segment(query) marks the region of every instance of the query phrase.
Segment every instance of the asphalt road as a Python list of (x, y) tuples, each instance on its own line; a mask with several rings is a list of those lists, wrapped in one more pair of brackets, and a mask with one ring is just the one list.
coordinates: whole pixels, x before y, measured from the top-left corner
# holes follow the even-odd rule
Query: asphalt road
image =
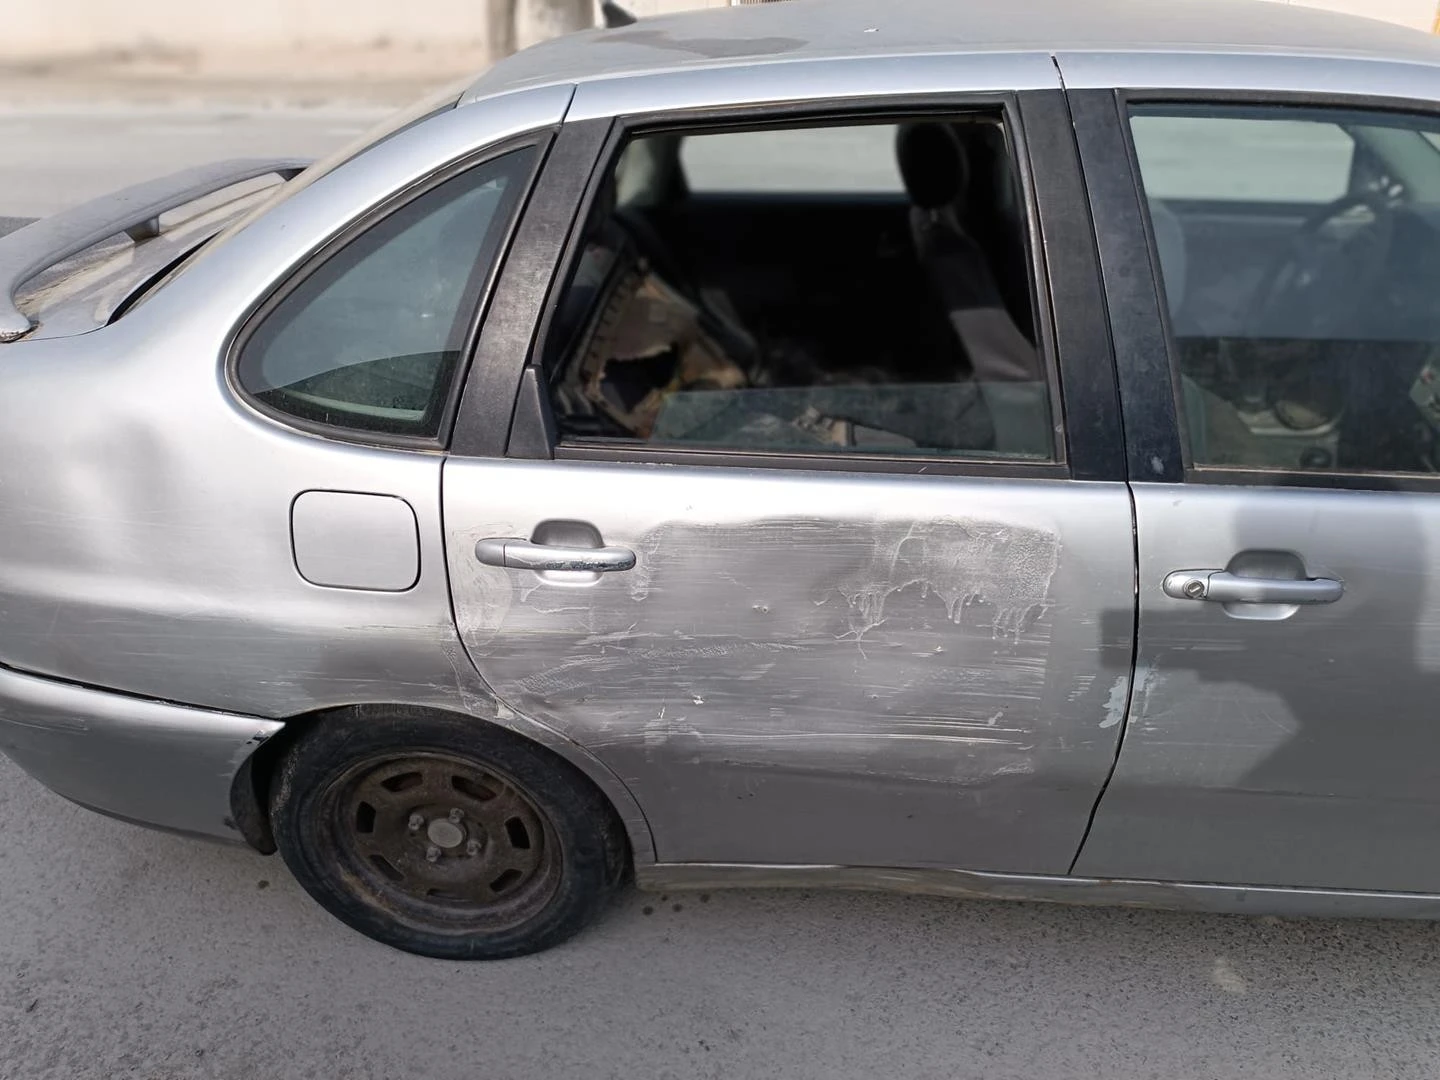
[[(751, 892), (627, 897), (590, 933), (546, 955), (490, 965), (460, 965), (409, 957), (370, 943), (332, 920), (301, 894), (277, 859), (138, 830), (69, 806), (0, 760), (0, 1078), (111, 1078), (492, 1078), (496, 1080), (715, 1078), (957, 1078), (1035, 1080), (1058, 1078), (1430, 1078), (1440, 1073), (1440, 927), (1415, 923), (1298, 921), (843, 894)], [(371, 119), (341, 114), (67, 113), (0, 115), (0, 213), (35, 213), (144, 175), (225, 154), (326, 150)]]

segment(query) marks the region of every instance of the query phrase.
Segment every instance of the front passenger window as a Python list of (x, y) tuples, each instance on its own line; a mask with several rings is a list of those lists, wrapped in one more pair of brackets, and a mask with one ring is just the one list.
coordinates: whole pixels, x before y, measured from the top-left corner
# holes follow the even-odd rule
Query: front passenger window
[(1437, 472), (1440, 467), (1440, 312), (1434, 289), (1440, 277), (1440, 121), (1390, 113), (1269, 106), (1260, 107), (1144, 105), (1132, 109), (1131, 125), (1167, 299), (1192, 460), (1196, 465), (1321, 472)]

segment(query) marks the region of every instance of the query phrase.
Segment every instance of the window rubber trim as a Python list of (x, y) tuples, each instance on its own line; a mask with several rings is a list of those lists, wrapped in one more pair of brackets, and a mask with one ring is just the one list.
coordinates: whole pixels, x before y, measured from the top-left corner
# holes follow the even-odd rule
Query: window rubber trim
[(1027, 121), (1025, 144), (1031, 157), (1038, 209), (1039, 239), (1048, 260), (1048, 284), (1058, 361), (1061, 405), (1072, 477), (1079, 480), (1125, 482), (1128, 471), (1114, 351), (1097, 244), (1069, 99), (1062, 90), (1024, 91), (1019, 96), (1020, 109)]
[(492, 291), (489, 316), (480, 327), (470, 364), (463, 383), (449, 445), (452, 455), (470, 457), (502, 457), (506, 454), (525, 368), (551, 296), (558, 266), (582, 213), (588, 213), (592, 176), (611, 127), (610, 119), (563, 123), (557, 132), (519, 220), (512, 245)]
[(1067, 92), (1089, 200), (1095, 244), (1099, 253), (1123, 423), (1128, 473), (1130, 481), (1181, 482), (1187, 463), (1183, 456), (1182, 411), (1178, 409), (1173, 382), (1174, 365), (1167, 320), (1161, 308), (1159, 270), (1136, 171), (1123, 128), (1123, 106), (1114, 90), (1080, 90)]

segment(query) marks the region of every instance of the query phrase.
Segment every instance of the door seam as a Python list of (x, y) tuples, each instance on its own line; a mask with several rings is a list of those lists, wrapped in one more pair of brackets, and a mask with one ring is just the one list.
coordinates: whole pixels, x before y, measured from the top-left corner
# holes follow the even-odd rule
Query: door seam
[(1131, 654), (1129, 664), (1129, 681), (1113, 759), (1093, 803), (1082, 837), (1066, 873), (1073, 875), (1091, 834), (1101, 805), (1117, 771), (1130, 721), (1134, 701), (1138, 670), (1138, 657), (1140, 637), (1140, 626), (1138, 516), (1133, 486), (1127, 482), (1125, 487), (1130, 506), (1132, 541), (1133, 594)]
[(1109, 310), (1109, 292), (1105, 285), (1091, 191), (1079, 138), (1075, 131), (1070, 89), (1067, 85), (1059, 53), (1052, 53), (1051, 58), (1056, 70), (1067, 113), (1071, 116), (1072, 135), (1075, 139), (1076, 162), (1084, 192), (1091, 233), (1095, 235), (1096, 268), (1101, 276), (1101, 294), (1106, 312), (1108, 358), (1116, 377), (1117, 414), (1126, 475), (1125, 489), (1130, 508), (1132, 569), (1132, 609), (1131, 638), (1127, 691), (1112, 760), (1093, 802), (1081, 838), (1065, 874), (1073, 875), (1092, 833), (1099, 810), (1114, 778), (1122, 753), (1134, 700), (1138, 669), (1140, 629), (1138, 516), (1134, 491), (1129, 479), (1130, 465), (1129, 440), (1126, 428), (1125, 402), (1121, 387), (1113, 331), (1113, 319)]

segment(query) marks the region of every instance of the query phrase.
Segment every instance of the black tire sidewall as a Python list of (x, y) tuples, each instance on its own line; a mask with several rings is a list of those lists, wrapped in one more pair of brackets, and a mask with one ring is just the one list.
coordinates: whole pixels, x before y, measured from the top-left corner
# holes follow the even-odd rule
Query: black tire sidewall
[[(277, 847), (296, 880), (323, 907), (346, 924), (376, 940), (407, 952), (445, 959), (498, 959), (523, 955), (551, 947), (571, 937), (599, 914), (623, 878), (628, 847), (613, 809), (588, 778), (553, 752), (483, 720), (398, 709), (365, 711), (369, 715), (327, 719), (303, 735), (280, 761), (270, 787), (270, 814)], [(325, 792), (357, 762), (380, 755), (427, 751), (456, 756), (498, 769), (518, 782), (543, 819), (548, 834), (560, 848), (560, 879), (546, 904), (530, 919), (501, 930), (463, 933), (426, 931), (385, 911), (367, 899), (343, 868), (343, 859), (334, 848), (326, 808)]]

